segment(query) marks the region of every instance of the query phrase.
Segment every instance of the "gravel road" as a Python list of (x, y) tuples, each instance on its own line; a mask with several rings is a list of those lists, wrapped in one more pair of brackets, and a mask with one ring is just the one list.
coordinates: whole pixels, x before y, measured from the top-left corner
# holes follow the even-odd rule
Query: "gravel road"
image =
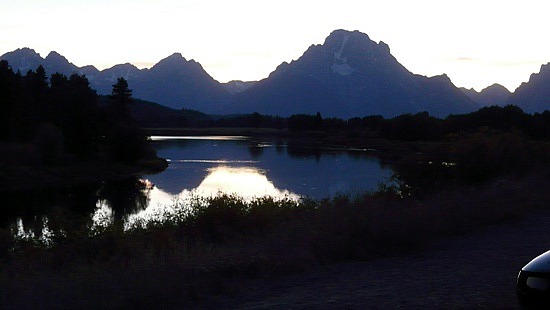
[(519, 269), (534, 257), (550, 249), (550, 211), (538, 211), (516, 222), (490, 227), (469, 235), (444, 239), (433, 243), (421, 251), (368, 261), (337, 264), (327, 266), (295, 276), (287, 276), (274, 279), (252, 280), (248, 282), (235, 294), (213, 298), (200, 304), (199, 308), (236, 309), (455, 309), (518, 309), (518, 305), (515, 293), (515, 281)]

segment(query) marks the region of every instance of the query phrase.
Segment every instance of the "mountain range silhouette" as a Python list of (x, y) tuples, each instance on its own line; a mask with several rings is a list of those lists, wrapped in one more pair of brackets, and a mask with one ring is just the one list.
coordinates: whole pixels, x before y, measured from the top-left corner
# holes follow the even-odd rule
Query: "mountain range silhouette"
[(128, 82), (135, 98), (155, 102), (173, 109), (191, 109), (210, 114), (229, 114), (258, 113), (283, 116), (320, 113), (326, 117), (338, 117), (347, 118), (356, 116), (377, 115), (391, 117), (407, 113), (427, 112), (438, 117), (471, 112), (484, 106), (514, 104), (530, 113), (539, 112), (550, 109), (550, 63), (542, 66), (540, 72), (532, 74), (529, 82), (522, 84), (513, 94), (497, 83), (479, 92), (456, 87), (446, 75), (427, 77), (410, 72), (391, 54), (389, 46), (383, 42), (376, 43), (366, 34), (356, 31), (336, 30), (329, 35), (323, 44), (311, 45), (300, 58), (289, 63), (283, 62), (265, 80), (249, 82), (235, 81), (227, 83), (220, 83), (210, 76), (198, 62), (186, 59), (179, 53), (175, 53), (160, 61), (149, 69), (140, 69), (129, 63), (116, 65), (101, 71), (92, 66), (78, 67), (57, 52), (51, 52), (44, 58), (30, 48), (23, 48), (1, 55), (0, 59), (7, 60), (11, 67), (23, 74), (42, 65), (49, 75), (57, 72), (67, 75), (74, 73), (86, 75), (92, 87), (100, 94), (109, 94), (118, 77), (124, 77)]

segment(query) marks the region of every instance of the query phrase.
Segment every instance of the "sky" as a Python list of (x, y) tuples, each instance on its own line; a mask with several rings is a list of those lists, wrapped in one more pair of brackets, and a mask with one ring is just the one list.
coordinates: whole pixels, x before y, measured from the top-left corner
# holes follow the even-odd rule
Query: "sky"
[(0, 55), (24, 47), (32, 48), (44, 57), (51, 51), (57, 51), (77, 66), (93, 65), (102, 70), (121, 63), (131, 63), (140, 68), (147, 68), (177, 51), (187, 59), (198, 61), (212, 77), (221, 82), (233, 80), (259, 80), (267, 77), (280, 63), (298, 59), (311, 44), (322, 44), (327, 36), (335, 29), (359, 30), (377, 42), (382, 41), (389, 45), (392, 55), (412, 73), (430, 76), (446, 73), (456, 86), (480, 90), (494, 83), (498, 83), (513, 91), (533, 73), (539, 72), (541, 65), (550, 62), (549, 16), (550, 0), (499, 1), (487, 0), (375, 0), (335, 0), (331, 1), (287, 0), (92, 0), (0, 0)]

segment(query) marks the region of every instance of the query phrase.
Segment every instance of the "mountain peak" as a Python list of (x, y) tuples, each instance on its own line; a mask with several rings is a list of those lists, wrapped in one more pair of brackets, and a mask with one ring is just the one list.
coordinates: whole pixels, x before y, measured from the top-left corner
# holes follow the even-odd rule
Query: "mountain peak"
[(339, 29), (332, 32), (325, 40), (324, 45), (329, 46), (338, 46), (344, 42), (349, 42), (356, 46), (370, 47), (377, 46), (379, 50), (383, 51), (388, 54), (390, 54), (390, 50), (389, 46), (385, 42), (381, 41), (377, 43), (370, 39), (370, 37), (365, 33), (361, 32), (357, 30), (351, 31)]
[(25, 73), (29, 70), (35, 70), (38, 66), (43, 64), (44, 59), (33, 49), (27, 47), (21, 48), (11, 52), (6, 53), (0, 57), (0, 59), (8, 61), (13, 70), (18, 71)]
[(11, 54), (17, 54), (22, 56), (26, 56), (39, 57), (41, 58), (40, 54), (33, 49), (26, 47), (22, 48), (19, 48), (14, 51), (7, 53), (4, 55)]
[(324, 45), (333, 48), (339, 48), (343, 49), (343, 46), (349, 41), (375, 43), (371, 41), (368, 35), (364, 33), (357, 31), (350, 31), (339, 29), (341, 30), (336, 30), (331, 33), (325, 40)]
[(51, 51), (44, 60), (43, 64), (47, 72), (50, 74), (57, 72), (61, 73), (68, 76), (74, 73), (79, 72), (79, 68), (73, 64), (68, 61), (65, 57), (55, 51)]
[(550, 61), (549, 63), (541, 65), (541, 70), (540, 68), (539, 74), (550, 74)]
[(542, 64), (540, 69), (538, 73), (533, 73), (530, 75), (529, 82), (527, 83), (522, 83), (522, 85), (520, 85), (516, 91), (520, 90), (520, 88), (526, 88), (521, 86), (523, 86), (529, 84), (537, 84), (548, 79), (550, 79), (550, 63), (546, 63), (548, 64)]
[(326, 39), (323, 47), (328, 48), (334, 55), (334, 61), (333, 72), (343, 75), (348, 75), (357, 70), (361, 71), (359, 67), (366, 69), (365, 65), (372, 66), (376, 66), (384, 64), (397, 63), (394, 57), (391, 55), (389, 46), (385, 43), (381, 41), (378, 43), (372, 41), (368, 35), (359, 31), (335, 30)]
[(508, 93), (509, 96), (511, 93), (508, 89), (500, 84), (496, 83), (493, 84), (481, 90), (481, 93), (485, 92), (485, 93), (489, 92), (490, 93)]
[(463, 88), (461, 90), (469, 97), (474, 101), (484, 106), (503, 106), (507, 104), (507, 102), (511, 95), (510, 91), (502, 85), (495, 83), (483, 89), (479, 92), (472, 88), (468, 90)]
[(550, 87), (547, 86), (550, 85), (550, 63), (541, 65), (539, 73), (532, 73), (528, 83), (523, 83), (518, 87), (510, 98), (509, 103), (517, 105), (528, 113), (539, 112), (550, 109)]
[(358, 38), (361, 37), (370, 40), (369, 36), (365, 33), (361, 32), (357, 30), (351, 31), (342, 29), (338, 29), (333, 31), (332, 31), (329, 35), (326, 40), (335, 39), (341, 38), (347, 36), (353, 36)]
[(114, 65), (114, 66), (105, 70), (106, 71), (119, 71), (124, 70), (129, 71), (139, 71), (139, 70), (136, 66), (132, 64), (127, 62), (128, 63)]
[(443, 85), (450, 85), (452, 84), (454, 86), (449, 76), (445, 73), (442, 74), (433, 76), (428, 78), (430, 80), (438, 84)]
[(57, 52), (55, 51), (51, 51), (46, 57), (46, 59), (51, 58), (55, 58), (53, 59), (58, 58), (65, 59), (66, 61), (66, 58)]
[(187, 61), (180, 52), (176, 52), (165, 58), (160, 61), (159, 63), (164, 61), (177, 62), (185, 62)]
[(221, 83), (225, 90), (226, 90), (231, 94), (241, 93), (242, 92), (248, 89), (258, 82), (255, 81), (249, 81), (233, 80), (225, 83)]
[(388, 54), (392, 54), (391, 53), (389, 45), (382, 41), (381, 40), (378, 44), (379, 47)]
[(165, 70), (172, 71), (188, 63), (188, 62), (183, 56), (181, 53), (173, 53), (173, 54), (161, 60), (151, 68), (151, 70), (156, 71), (158, 70), (165, 71)]
[(58, 65), (62, 65), (67, 66), (67, 65), (71, 66), (72, 65), (68, 60), (67, 58), (55, 51), (52, 51), (46, 56), (45, 60), (44, 58), (46, 64), (51, 66)]

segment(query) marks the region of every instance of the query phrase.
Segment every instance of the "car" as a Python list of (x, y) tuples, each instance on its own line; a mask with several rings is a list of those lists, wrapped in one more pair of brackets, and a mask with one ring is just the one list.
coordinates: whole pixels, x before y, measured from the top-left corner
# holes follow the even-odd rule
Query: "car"
[(526, 309), (550, 309), (550, 250), (533, 259), (520, 270), (517, 279), (517, 292), (520, 305)]

